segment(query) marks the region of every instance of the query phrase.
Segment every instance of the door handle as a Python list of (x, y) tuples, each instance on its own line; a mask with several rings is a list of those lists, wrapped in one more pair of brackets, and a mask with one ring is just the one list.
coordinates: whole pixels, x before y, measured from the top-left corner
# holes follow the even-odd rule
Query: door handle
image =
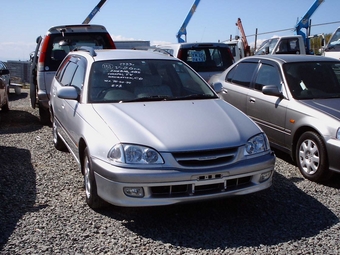
[(251, 97), (249, 99), (250, 103), (255, 103), (256, 101), (256, 99)]
[(223, 94), (227, 94), (228, 92), (228, 90), (224, 88), (223, 87), (222, 92)]

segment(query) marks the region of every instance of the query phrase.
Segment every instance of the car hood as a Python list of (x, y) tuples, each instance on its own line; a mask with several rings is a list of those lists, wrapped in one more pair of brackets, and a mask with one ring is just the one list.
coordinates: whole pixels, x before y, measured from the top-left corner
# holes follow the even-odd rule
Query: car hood
[(94, 104), (93, 108), (110, 128), (117, 138), (124, 143), (131, 143), (144, 145), (152, 147), (161, 151), (178, 151), (210, 149), (242, 146), (252, 136), (262, 132), (258, 126), (249, 118), (234, 107), (222, 100), (216, 99), (211, 100), (144, 102), (105, 104)]
[(339, 120), (340, 120), (340, 111), (339, 107), (340, 103), (340, 98), (335, 98), (333, 99), (321, 99), (305, 100), (301, 100), (301, 104), (302, 103), (314, 109), (322, 112), (330, 116)]

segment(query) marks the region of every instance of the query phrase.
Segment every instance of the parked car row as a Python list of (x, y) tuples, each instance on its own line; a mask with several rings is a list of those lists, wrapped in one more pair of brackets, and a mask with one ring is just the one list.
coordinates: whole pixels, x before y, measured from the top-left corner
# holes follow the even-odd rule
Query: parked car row
[(340, 61), (316, 56), (290, 55), (271, 55), (247, 57), (235, 63), (228, 45), (221, 43), (180, 43), (153, 47), (153, 51), (127, 50), (117, 50), (105, 27), (95, 25), (53, 26), (44, 37), (37, 38), (37, 47), (32, 59), (31, 104), (39, 107), (40, 120), (44, 124), (52, 123), (54, 145), (58, 150), (69, 150), (78, 163), (84, 178), (86, 201), (90, 207), (97, 208), (109, 203), (120, 206), (149, 206), (164, 205), (247, 194), (269, 188), (272, 184), (275, 156), (270, 146), (289, 153), (298, 166), (303, 176), (309, 180), (319, 182), (330, 178), (334, 172), (340, 172), (340, 165), (336, 156), (340, 146), (340, 126), (338, 110), (340, 91)]

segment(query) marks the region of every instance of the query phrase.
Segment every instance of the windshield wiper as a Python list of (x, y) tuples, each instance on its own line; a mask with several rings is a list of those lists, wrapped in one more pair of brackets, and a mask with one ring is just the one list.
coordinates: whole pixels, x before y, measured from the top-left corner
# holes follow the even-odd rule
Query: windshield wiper
[(171, 97), (164, 95), (154, 95), (152, 96), (144, 96), (136, 98), (131, 100), (125, 100), (120, 102), (132, 102), (149, 101), (165, 101), (171, 99)]
[(172, 98), (172, 100), (181, 100), (185, 99), (183, 100), (190, 99), (203, 99), (218, 98), (217, 96), (210, 94), (192, 94), (188, 95), (179, 97)]

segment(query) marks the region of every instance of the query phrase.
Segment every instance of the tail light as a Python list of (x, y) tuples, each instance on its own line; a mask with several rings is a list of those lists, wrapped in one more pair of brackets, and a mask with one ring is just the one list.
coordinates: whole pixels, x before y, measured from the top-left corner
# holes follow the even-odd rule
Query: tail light
[[(183, 50), (181, 49), (179, 49), (177, 58), (183, 60), (182, 58), (183, 52)], [(176, 57), (176, 56), (175, 55), (175, 57)]]
[(116, 49), (116, 47), (114, 41), (113, 42), (112, 38), (109, 34), (105, 35), (107, 36), (110, 46), (111, 49)]
[(48, 36), (47, 34), (43, 40), (41, 48), (39, 55), (38, 68), (37, 66), (38, 71), (44, 71), (45, 62), (47, 49), (48, 47), (48, 45), (50, 38), (49, 34)]

